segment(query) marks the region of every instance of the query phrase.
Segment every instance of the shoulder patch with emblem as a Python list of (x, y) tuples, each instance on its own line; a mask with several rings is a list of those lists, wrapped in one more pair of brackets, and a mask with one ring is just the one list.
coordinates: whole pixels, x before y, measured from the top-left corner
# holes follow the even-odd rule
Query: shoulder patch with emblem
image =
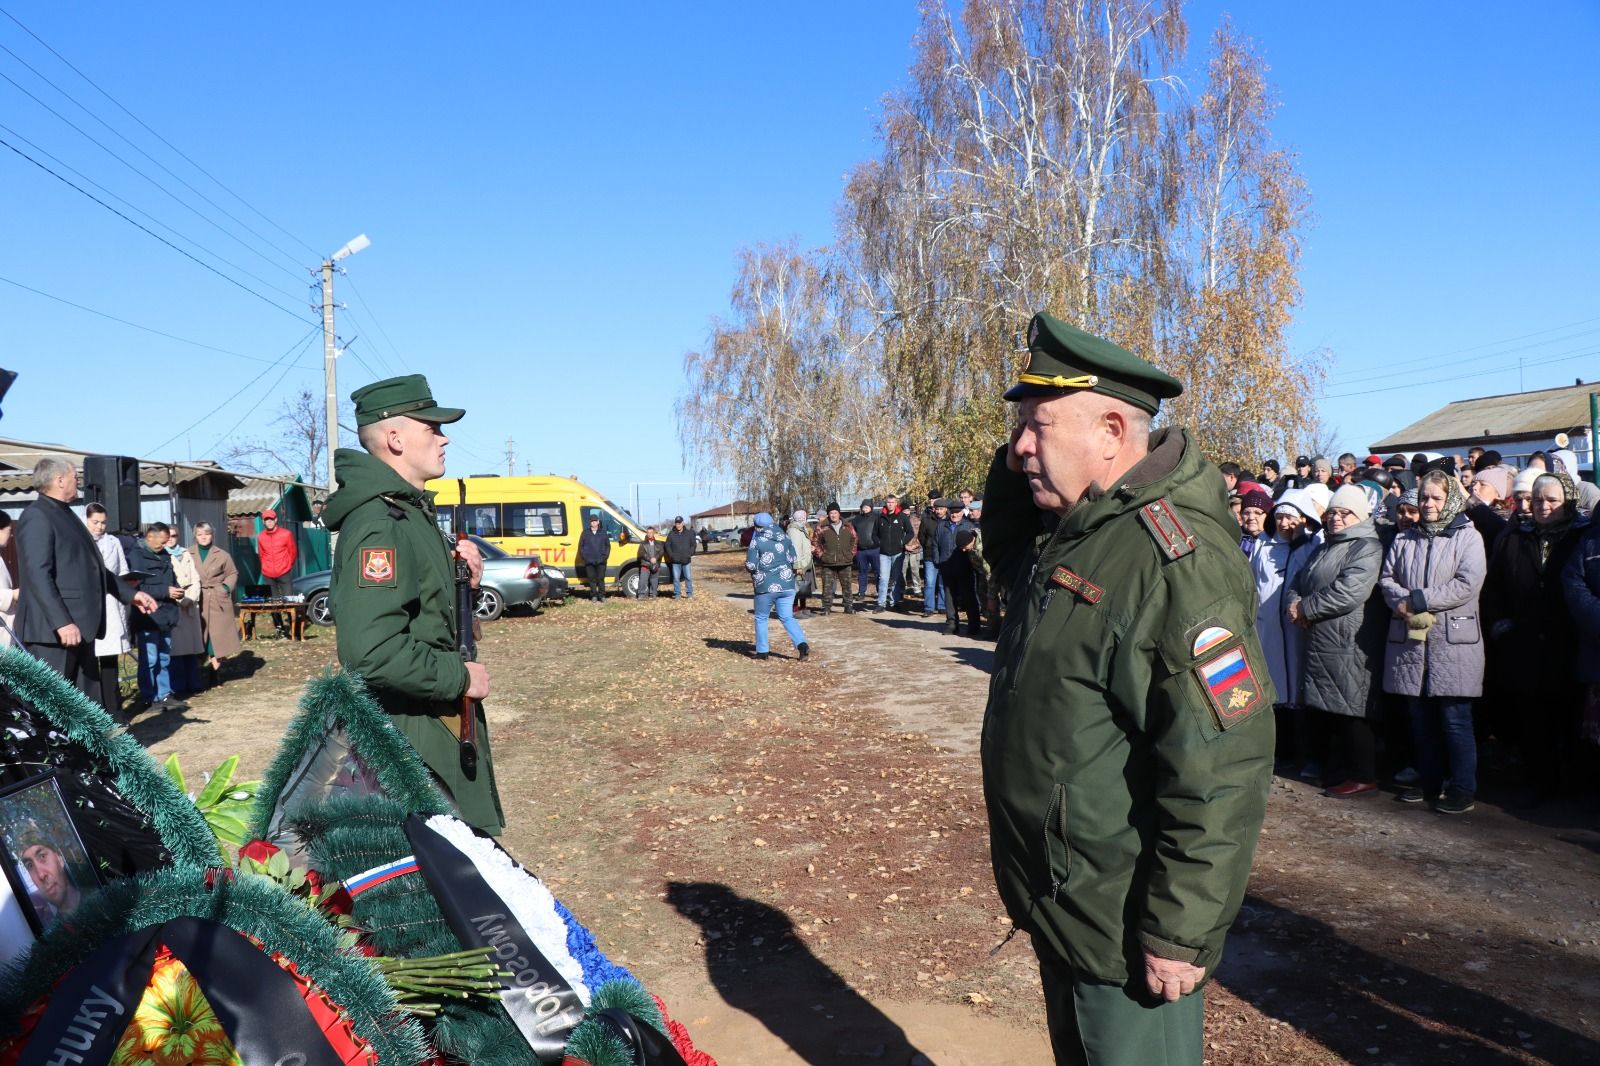
[(370, 547), (361, 549), (360, 558), (359, 585), (365, 587), (396, 585), (397, 567), (396, 549), (387, 547)]
[(1140, 521), (1169, 561), (1180, 558), (1195, 551), (1196, 540), (1183, 524), (1176, 509), (1169, 499), (1162, 498), (1141, 508), (1138, 513)]
[(1262, 687), (1255, 677), (1244, 644), (1239, 644), (1208, 659), (1203, 659), (1193, 670), (1205, 692), (1219, 728), (1225, 730), (1255, 709), (1261, 703)]
[(1057, 566), (1049, 581), (1059, 586), (1075, 593), (1091, 605), (1099, 603), (1105, 593), (1103, 589), (1065, 567)]

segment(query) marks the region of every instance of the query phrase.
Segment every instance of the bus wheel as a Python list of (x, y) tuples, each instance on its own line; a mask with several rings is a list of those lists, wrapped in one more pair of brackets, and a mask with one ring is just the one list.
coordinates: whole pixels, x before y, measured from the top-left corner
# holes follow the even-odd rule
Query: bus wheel
[(617, 589), (624, 596), (631, 599), (637, 597), (640, 586), (640, 571), (635, 567), (626, 570), (618, 576)]

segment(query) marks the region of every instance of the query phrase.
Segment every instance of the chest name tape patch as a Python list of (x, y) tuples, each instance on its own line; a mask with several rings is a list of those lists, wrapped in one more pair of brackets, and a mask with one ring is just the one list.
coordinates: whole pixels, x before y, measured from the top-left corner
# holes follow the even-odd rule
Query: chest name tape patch
[(1056, 567), (1050, 579), (1052, 583), (1075, 593), (1091, 605), (1096, 604), (1103, 598), (1105, 590), (1065, 567)]

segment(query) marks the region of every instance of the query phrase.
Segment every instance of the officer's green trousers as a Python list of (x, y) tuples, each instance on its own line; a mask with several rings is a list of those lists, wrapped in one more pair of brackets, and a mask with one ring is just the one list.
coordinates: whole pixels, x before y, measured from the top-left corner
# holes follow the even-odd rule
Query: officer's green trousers
[(1077, 981), (1066, 962), (1040, 955), (1040, 969), (1046, 1003), (1049, 1033), (1057, 1063), (1066, 1066), (1203, 1066), (1203, 995), (1199, 990), (1170, 1003), (1155, 1001), (1141, 991), (1137, 997), (1121, 986)]

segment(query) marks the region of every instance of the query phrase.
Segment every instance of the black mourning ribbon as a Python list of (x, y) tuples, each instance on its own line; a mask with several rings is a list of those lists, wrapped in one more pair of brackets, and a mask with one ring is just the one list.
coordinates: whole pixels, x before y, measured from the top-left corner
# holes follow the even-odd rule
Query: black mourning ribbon
[[(569, 1033), (583, 1020), (584, 1005), (571, 985), (550, 963), (504, 901), (486, 881), (468, 856), (430, 827), (422, 817), (413, 813), (407, 819), (404, 827), (419, 868), (439, 908), (463, 948), (493, 947), (492, 961), (512, 973), (500, 1002), (541, 1063), (560, 1065)], [(469, 825), (478, 838), (499, 847), (490, 837)]]
[(73, 1066), (102, 1066), (110, 1060), (146, 988), (158, 946), (164, 944), (190, 972), (245, 1066), (272, 1066), (287, 1062), (305, 1066), (342, 1066), (342, 1062), (310, 1012), (294, 978), (245, 936), (219, 923), (195, 917), (184, 917), (120, 937), (100, 947), (68, 974), (51, 994), (50, 1004), (19, 1060), (19, 1066), (48, 1066), (53, 1063), (69, 1063)]

